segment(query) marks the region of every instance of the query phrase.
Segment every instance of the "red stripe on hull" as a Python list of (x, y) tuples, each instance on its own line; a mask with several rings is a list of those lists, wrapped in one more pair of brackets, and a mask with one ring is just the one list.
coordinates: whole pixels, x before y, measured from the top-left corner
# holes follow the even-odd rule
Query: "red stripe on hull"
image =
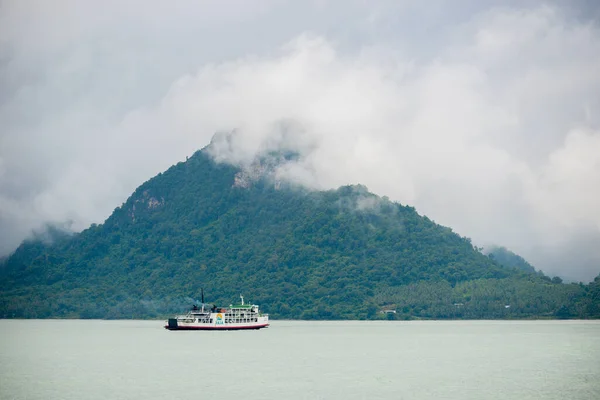
[(193, 326), (184, 326), (170, 327), (167, 325), (164, 326), (165, 329), (170, 330), (250, 330), (254, 329), (255, 330), (268, 327), (270, 324), (262, 324), (264, 325), (246, 326), (231, 327), (223, 326), (203, 326), (199, 327)]

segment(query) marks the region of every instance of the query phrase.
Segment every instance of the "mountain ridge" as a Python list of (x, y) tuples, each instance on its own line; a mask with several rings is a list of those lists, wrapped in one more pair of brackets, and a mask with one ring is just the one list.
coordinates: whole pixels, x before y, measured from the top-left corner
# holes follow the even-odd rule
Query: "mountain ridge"
[(591, 287), (553, 282), (542, 274), (506, 268), (479, 251), (469, 240), (417, 213), (415, 209), (372, 194), (363, 185), (343, 186), (335, 190), (313, 191), (282, 181), (275, 181), (269, 165), (250, 174), (248, 169), (214, 161), (207, 147), (145, 182), (101, 224), (95, 225), (74, 236), (58, 235), (52, 244), (34, 240), (23, 244), (1, 266), (0, 317), (154, 318), (178, 311), (195, 298), (201, 286), (216, 303), (228, 303), (241, 292), (277, 318), (328, 319), (375, 319), (385, 317), (379, 310), (390, 305), (399, 308), (397, 318), (476, 318), (593, 317), (597, 306)]

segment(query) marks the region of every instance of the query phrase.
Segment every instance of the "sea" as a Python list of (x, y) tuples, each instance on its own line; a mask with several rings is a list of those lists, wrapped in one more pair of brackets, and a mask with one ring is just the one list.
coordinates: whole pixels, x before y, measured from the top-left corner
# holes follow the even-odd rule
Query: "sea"
[(254, 331), (168, 331), (163, 329), (164, 321), (118, 320), (0, 320), (0, 399), (103, 399), (224, 399), (395, 399), (558, 399), (600, 399), (600, 321), (272, 321), (270, 328)]

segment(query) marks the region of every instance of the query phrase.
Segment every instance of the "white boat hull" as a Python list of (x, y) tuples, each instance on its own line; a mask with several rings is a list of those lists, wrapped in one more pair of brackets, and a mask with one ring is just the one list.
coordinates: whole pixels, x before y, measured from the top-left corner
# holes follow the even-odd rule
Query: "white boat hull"
[(249, 330), (254, 329), (254, 330), (268, 327), (270, 325), (268, 323), (258, 324), (232, 324), (220, 326), (217, 326), (209, 324), (196, 324), (192, 323), (182, 324), (178, 323), (177, 326), (173, 326), (165, 325), (165, 328), (169, 330)]
[(196, 319), (190, 320), (190, 318), (182, 317), (169, 319), (167, 325), (163, 326), (169, 330), (244, 330), (265, 328), (269, 326), (268, 316), (256, 317), (254, 321), (242, 322), (237, 322), (229, 321), (222, 317), (218, 318), (220, 314), (211, 314), (212, 318), (207, 321), (200, 321)]

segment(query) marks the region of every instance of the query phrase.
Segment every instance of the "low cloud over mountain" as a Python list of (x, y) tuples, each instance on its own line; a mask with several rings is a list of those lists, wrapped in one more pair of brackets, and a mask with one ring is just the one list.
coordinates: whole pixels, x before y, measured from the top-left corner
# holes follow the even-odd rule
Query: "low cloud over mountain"
[(259, 150), (285, 148), (301, 154), (278, 171), (279, 176), (319, 189), (360, 182), (377, 194), (414, 206), (420, 212), (472, 239), (479, 245), (499, 244), (515, 251), (548, 274), (576, 280), (590, 280), (600, 272), (600, 78), (600, 31), (594, 2), (547, 3), (530, 2), (379, 2), (376, 6), (361, 2), (316, 2), (301, 6), (290, 2), (266, 1), (258, 8), (241, 1), (234, 4), (183, 2), (168, 7), (136, 2), (105, 2), (94, 5), (70, 1), (35, 5), (10, 0), (0, 5), (0, 122), (0, 252), (6, 254), (35, 229), (49, 222), (71, 222), (75, 231), (103, 220), (142, 182), (209, 143), (215, 132), (233, 132), (229, 142), (213, 154), (219, 161), (249, 163)]

